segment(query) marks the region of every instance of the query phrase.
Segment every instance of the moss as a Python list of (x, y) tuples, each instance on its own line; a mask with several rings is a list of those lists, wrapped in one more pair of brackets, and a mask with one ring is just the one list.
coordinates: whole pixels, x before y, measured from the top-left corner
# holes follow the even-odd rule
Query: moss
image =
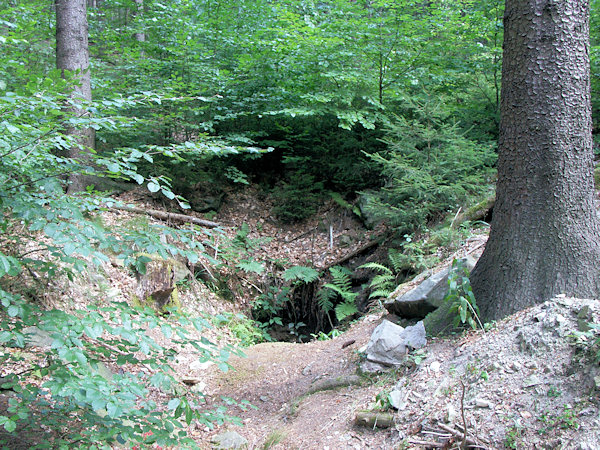
[(598, 189), (600, 188), (600, 165), (594, 169), (594, 180), (595, 188)]

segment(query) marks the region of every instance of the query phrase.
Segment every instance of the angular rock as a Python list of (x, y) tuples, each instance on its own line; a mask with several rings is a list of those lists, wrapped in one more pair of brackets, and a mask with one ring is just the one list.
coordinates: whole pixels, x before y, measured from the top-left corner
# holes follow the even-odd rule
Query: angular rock
[(374, 331), (365, 351), (367, 360), (373, 362), (387, 366), (396, 366), (402, 364), (409, 350), (421, 348), (426, 345), (425, 329), (422, 322), (410, 327), (404, 328), (391, 322), (384, 320)]
[[(383, 306), (391, 313), (402, 317), (415, 318), (413, 317), (422, 318), (442, 305), (444, 299), (448, 291), (448, 277), (450, 268), (447, 268), (431, 276), (414, 289), (400, 296), (386, 300)], [(472, 256), (468, 256), (462, 259), (466, 268), (471, 271), (475, 265), (476, 261)]]

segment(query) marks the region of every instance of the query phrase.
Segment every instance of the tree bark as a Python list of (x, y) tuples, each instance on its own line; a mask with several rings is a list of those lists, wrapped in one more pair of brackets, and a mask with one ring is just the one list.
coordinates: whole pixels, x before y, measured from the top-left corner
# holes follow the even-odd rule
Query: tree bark
[[(144, 6), (143, 4), (143, 0), (134, 0), (134, 2), (136, 6), (137, 11), (134, 12), (134, 16), (139, 19), (140, 18), (142, 18)], [(139, 42), (143, 42), (146, 41), (146, 35), (144, 31), (137, 31), (134, 35), (134, 39)]]
[(506, 0), (505, 17), (497, 194), (488, 242), (483, 254), (471, 275), (471, 283), (482, 315), (486, 320), (497, 319), (562, 293), (572, 296), (597, 298), (600, 292), (600, 267), (599, 223), (594, 202), (593, 162), (591, 124), (589, 53), (589, 5), (587, 0)]
[[(74, 105), (67, 108), (68, 112), (76, 117), (84, 117), (87, 113), (82, 103), (91, 102), (91, 83), (89, 67), (88, 36), (88, 28), (86, 10), (86, 0), (55, 0), (56, 12), (56, 66), (65, 76), (67, 71), (75, 74), (76, 82), (73, 86), (70, 95)], [(68, 135), (76, 136), (78, 145), (71, 147), (67, 153), (70, 158), (77, 159), (84, 165), (89, 165), (91, 158), (90, 150), (94, 147), (95, 136), (93, 128), (78, 128), (70, 127), (65, 130)], [(75, 173), (69, 177), (68, 192), (76, 192), (84, 190), (91, 179), (79, 173)]]

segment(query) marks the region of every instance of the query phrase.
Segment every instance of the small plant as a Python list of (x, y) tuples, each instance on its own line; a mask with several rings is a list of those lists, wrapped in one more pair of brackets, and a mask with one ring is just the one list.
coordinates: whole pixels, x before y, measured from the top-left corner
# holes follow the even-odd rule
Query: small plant
[(562, 395), (562, 392), (558, 389), (555, 387), (553, 386), (549, 388), (547, 392), (547, 396), (552, 398), (556, 398)]
[(390, 397), (390, 393), (388, 390), (384, 390), (377, 394), (375, 398), (376, 402), (376, 406), (377, 408), (385, 411), (386, 410), (392, 409), (392, 402)]
[(469, 272), (462, 261), (455, 259), (452, 264), (448, 279), (449, 290), (443, 301), (451, 303), (450, 313), (455, 313), (454, 326), (467, 323), (473, 330), (479, 328), (486, 331), (479, 318), (479, 311), (470, 283), (469, 276)]
[(239, 313), (235, 314), (229, 313), (222, 313), (215, 316), (212, 320), (215, 326), (220, 327), (227, 327), (240, 342), (239, 345), (242, 347), (248, 347), (263, 342), (272, 340), (271, 338), (265, 330), (254, 321)]
[(570, 429), (577, 430), (581, 426), (577, 420), (577, 414), (575, 413), (570, 405), (565, 404), (562, 413), (558, 415), (554, 415), (548, 412), (544, 412), (539, 419), (545, 426), (538, 430), (538, 434), (544, 435), (559, 427), (563, 429)]
[[(335, 312), (337, 320), (341, 321), (357, 313), (358, 311), (355, 302), (358, 293), (352, 292), (351, 271), (341, 266), (334, 266), (329, 269), (333, 278), (331, 283), (326, 283), (323, 287), (323, 289), (332, 291), (341, 297), (343, 302), (335, 306)], [(323, 294), (321, 298), (331, 294)], [(329, 300), (329, 305), (333, 305)]]
[(286, 437), (286, 433), (281, 430), (274, 430), (268, 435), (263, 444), (262, 447), (263, 450), (268, 450), (276, 446), (283, 441)]
[(268, 290), (262, 294), (259, 295), (252, 303), (252, 317), (261, 324), (264, 329), (275, 325), (283, 326), (281, 315), (285, 304), (289, 301), (290, 287), (285, 286), (281, 288), (274, 286), (269, 286)]
[(523, 431), (522, 426), (515, 425), (507, 430), (505, 438), (505, 446), (510, 449), (518, 449), (521, 438)]
[(310, 336), (319, 341), (323, 341), (330, 340), (341, 335), (342, 333), (339, 329), (334, 329), (329, 332), (330, 333), (325, 333), (321, 331), (317, 334), (310, 334), (312, 335)]
[(288, 323), (288, 328), (290, 335), (295, 336), (298, 341), (299, 342), (303, 342), (303, 340), (307, 337), (306, 335), (301, 333), (300, 329), (306, 326), (306, 324), (302, 322), (298, 322), (294, 323)]
[(372, 291), (369, 296), (369, 298), (387, 298), (392, 292), (396, 286), (396, 278), (393, 271), (384, 265), (372, 262), (359, 266), (358, 269), (370, 269), (379, 272), (370, 282), (369, 287)]
[(594, 363), (600, 363), (600, 324), (589, 322), (586, 323), (588, 329), (585, 331), (574, 331), (571, 337), (573, 338), (575, 344), (583, 348)]

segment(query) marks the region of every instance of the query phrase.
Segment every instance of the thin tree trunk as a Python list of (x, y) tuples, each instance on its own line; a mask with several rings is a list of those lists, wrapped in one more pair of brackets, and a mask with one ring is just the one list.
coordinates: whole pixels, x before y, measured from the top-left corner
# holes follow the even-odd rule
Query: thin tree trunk
[[(56, 66), (67, 77), (67, 72), (74, 74), (76, 83), (72, 86), (71, 97), (73, 104), (66, 109), (76, 117), (85, 117), (87, 113), (83, 103), (91, 102), (91, 86), (89, 66), (88, 39), (88, 28), (86, 10), (86, 0), (55, 0), (56, 14)], [(94, 149), (94, 130), (90, 128), (67, 128), (65, 133), (77, 137), (77, 144), (68, 150), (68, 156), (81, 162), (85, 166), (91, 162), (90, 149)], [(68, 192), (76, 192), (84, 190), (90, 179), (78, 172), (69, 177), (69, 183)]]
[[(134, 0), (135, 3), (137, 7), (137, 11), (134, 14), (137, 19), (141, 19), (143, 15), (143, 0)], [(146, 40), (146, 36), (144, 31), (139, 31), (134, 34), (134, 36), (135, 40), (139, 42), (145, 42)]]
[(593, 161), (591, 122), (588, 24), (589, 6), (587, 0), (507, 0), (505, 12), (504, 56), (503, 61), (497, 195), (488, 243), (482, 256), (471, 275), (471, 283), (483, 317), (488, 320), (497, 319), (562, 293), (573, 296), (598, 298), (600, 291), (600, 247), (599, 243), (600, 229), (594, 202)]

